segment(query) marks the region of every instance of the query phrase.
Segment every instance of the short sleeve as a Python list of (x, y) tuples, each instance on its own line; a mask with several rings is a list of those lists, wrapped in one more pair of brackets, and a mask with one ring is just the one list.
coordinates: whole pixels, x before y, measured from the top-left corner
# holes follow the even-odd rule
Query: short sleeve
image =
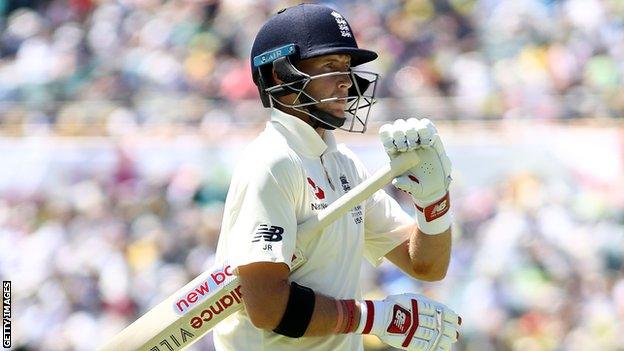
[[(416, 220), (404, 211), (396, 200), (381, 189), (366, 201), (365, 208), (364, 235), (365, 233), (364, 255), (374, 266), (378, 266), (382, 261), (384, 256), (389, 252), (409, 238), (412, 226), (416, 225)], [(370, 177), (370, 173), (356, 155), (348, 150), (346, 150), (353, 161), (359, 176), (362, 181)]]
[(408, 239), (410, 230), (416, 223), (414, 219), (402, 209), (396, 200), (391, 197), (383, 189), (376, 192), (366, 203), (365, 222), (365, 240), (364, 255), (375, 267), (381, 263), (384, 256), (393, 249)]
[(237, 172), (235, 189), (229, 189), (236, 192), (236, 201), (238, 210), (233, 212), (229, 221), (230, 228), (226, 256), (233, 268), (255, 262), (268, 262), (285, 263), (290, 267), (293, 254), (295, 249), (297, 228), (295, 209), (295, 195), (297, 191), (296, 170), (292, 161), (285, 159), (273, 161), (259, 160), (249, 162)]

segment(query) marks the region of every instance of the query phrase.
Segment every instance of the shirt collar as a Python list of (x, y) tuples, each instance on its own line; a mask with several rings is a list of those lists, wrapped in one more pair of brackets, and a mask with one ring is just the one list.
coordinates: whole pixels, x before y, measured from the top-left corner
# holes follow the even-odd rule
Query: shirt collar
[(336, 150), (336, 144), (332, 131), (326, 130), (323, 138), (309, 125), (302, 120), (277, 109), (273, 107), (271, 115), (271, 124), (286, 138), (289, 145), (298, 153), (313, 157), (319, 157), (324, 153)]

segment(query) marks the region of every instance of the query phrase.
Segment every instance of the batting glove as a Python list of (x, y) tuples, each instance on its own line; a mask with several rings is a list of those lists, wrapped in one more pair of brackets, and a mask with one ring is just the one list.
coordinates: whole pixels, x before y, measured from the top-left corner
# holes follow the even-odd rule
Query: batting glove
[(462, 320), (454, 311), (442, 304), (421, 295), (405, 293), (398, 295), (389, 296), (385, 299), (372, 301), (368, 300), (361, 302), (362, 313), (359, 326), (355, 333), (378, 335), (380, 340), (398, 349), (414, 351), (446, 351), (451, 350), (451, 345), (457, 341), (459, 334), (458, 330)]
[(419, 227), (425, 234), (440, 234), (449, 228), (451, 223), (450, 212), (450, 200), (448, 194), (448, 188), (451, 181), (451, 162), (446, 154), (443, 144), (433, 123), (428, 119), (420, 119), (411, 118), (407, 120), (398, 120), (391, 124), (385, 124), (380, 128), (379, 133), (380, 138), (388, 155), (392, 159), (405, 152), (416, 152), (422, 161), (403, 175), (394, 179), (392, 183), (397, 188), (410, 194), (418, 210), (417, 215)]

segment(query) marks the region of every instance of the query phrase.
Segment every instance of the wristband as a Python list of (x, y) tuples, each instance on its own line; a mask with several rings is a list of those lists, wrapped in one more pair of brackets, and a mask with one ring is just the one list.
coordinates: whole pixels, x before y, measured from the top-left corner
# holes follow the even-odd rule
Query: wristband
[(363, 334), (366, 324), (368, 312), (367, 304), (366, 302), (368, 301), (360, 301), (359, 305), (360, 305), (361, 314), (358, 326), (354, 332), (354, 333), (359, 334)]
[(448, 191), (443, 197), (423, 208), (416, 204), (415, 203), (418, 226), (421, 232), (428, 235), (436, 235), (444, 232), (451, 226), (451, 214), (449, 210), (451, 205), (449, 194)]
[(375, 320), (376, 314), (375, 303), (370, 300), (365, 300), (360, 302), (361, 314), (360, 320), (358, 328), (353, 332), (359, 334), (370, 334)]
[(340, 300), (335, 300), (338, 315), (337, 317), (337, 321), (336, 326), (334, 330), (334, 334), (339, 334), (341, 333), (341, 329), (343, 322), (344, 314), (343, 310), (342, 301)]
[(346, 305), (347, 311), (347, 323), (346, 327), (343, 331), (343, 333), (350, 333), (354, 323), (355, 315), (355, 301), (353, 300), (344, 300), (344, 304)]

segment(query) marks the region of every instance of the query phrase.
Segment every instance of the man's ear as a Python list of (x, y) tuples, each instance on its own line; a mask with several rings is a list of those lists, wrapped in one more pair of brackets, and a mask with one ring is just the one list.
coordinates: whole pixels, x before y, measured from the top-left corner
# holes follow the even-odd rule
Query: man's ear
[(276, 72), (274, 68), (272, 68), (272, 78), (275, 85), (283, 84), (284, 82), (278, 77)]
[[(297, 102), (296, 96), (298, 96), (296, 94), (291, 92), (289, 94), (288, 90), (280, 89), (283, 93), (279, 94), (277, 94), (276, 98), (281, 101), (285, 102), (289, 104), (292, 104)], [(271, 86), (276, 86), (281, 84), (285, 84), (283, 80), (279, 78), (274, 68), (271, 69), (271, 74), (272, 82)], [(277, 107), (280, 108), (281, 110), (281, 107)]]

